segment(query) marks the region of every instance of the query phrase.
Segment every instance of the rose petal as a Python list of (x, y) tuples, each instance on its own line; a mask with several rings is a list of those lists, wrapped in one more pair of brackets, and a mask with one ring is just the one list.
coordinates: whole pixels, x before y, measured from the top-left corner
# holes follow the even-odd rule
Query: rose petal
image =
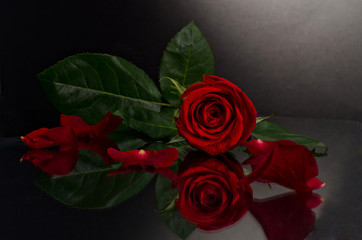
[(316, 161), (313, 154), (305, 147), (290, 141), (283, 140), (270, 143), (263, 141), (262, 145), (258, 141), (254, 141), (251, 143), (247, 143), (247, 149), (255, 154), (244, 163), (252, 166), (253, 172), (245, 179), (250, 182), (256, 179), (268, 182), (274, 182), (283, 186), (299, 191), (311, 191), (319, 188), (323, 186), (323, 183), (319, 180), (315, 178), (318, 174), (318, 169)]
[(62, 114), (60, 120), (61, 126), (66, 126), (71, 128), (74, 132), (78, 138), (94, 138), (98, 136), (104, 136), (114, 131), (118, 128), (122, 121), (120, 117), (112, 115), (109, 111), (101, 122), (97, 124), (92, 126), (87, 123), (79, 117), (75, 116), (69, 116)]
[(123, 162), (123, 166), (137, 165), (148, 166), (154, 166), (158, 168), (162, 168), (171, 166), (178, 158), (178, 152), (176, 148), (172, 147), (158, 151), (146, 150), (135, 150), (122, 152), (112, 148), (109, 148), (107, 151), (110, 157), (114, 160)]
[(24, 154), (21, 160), (24, 161), (29, 161), (33, 163), (37, 167), (38, 167), (45, 172), (52, 175), (65, 175), (71, 172), (75, 166), (78, 158), (78, 149), (69, 148), (64, 148), (69, 150), (62, 151), (60, 148), (60, 151), (43, 150), (30, 150)]
[(68, 127), (57, 127), (52, 129), (42, 128), (34, 131), (21, 138), (24, 143), (30, 148), (36, 149), (40, 149), (50, 147), (62, 145), (75, 145), (77, 144), (77, 140), (72, 130)]

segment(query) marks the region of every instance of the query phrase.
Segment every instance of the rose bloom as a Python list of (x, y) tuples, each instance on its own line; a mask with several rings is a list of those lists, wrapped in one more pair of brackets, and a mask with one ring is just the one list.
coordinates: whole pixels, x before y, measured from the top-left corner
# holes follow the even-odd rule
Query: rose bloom
[(250, 99), (235, 85), (225, 79), (215, 76), (204, 76), (203, 82), (191, 85), (179, 98), (186, 98), (181, 106), (179, 118), (176, 118), (178, 134), (186, 139), (191, 146), (204, 151), (211, 155), (216, 155), (224, 153), (245, 142), (250, 135), (256, 124), (256, 111)]
[(181, 165), (178, 174), (178, 178), (173, 182), (173, 186), (178, 188), (179, 197), (175, 202), (177, 207), (182, 215), (190, 221), (196, 224), (198, 228), (205, 230), (216, 230), (230, 225), (236, 222), (247, 212), (245, 198), (252, 198), (252, 193), (249, 185), (244, 186), (240, 184), (240, 179), (244, 178), (243, 170), (240, 163), (233, 159), (225, 155), (221, 155), (216, 157), (212, 157), (202, 152), (190, 152)]

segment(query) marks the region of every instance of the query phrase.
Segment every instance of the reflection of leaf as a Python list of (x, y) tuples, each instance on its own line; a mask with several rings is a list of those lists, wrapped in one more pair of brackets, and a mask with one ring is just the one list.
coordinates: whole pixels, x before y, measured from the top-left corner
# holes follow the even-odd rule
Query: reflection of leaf
[(147, 141), (137, 136), (134, 136), (135, 133), (131, 131), (126, 131), (124, 132), (117, 132), (107, 135), (112, 139), (113, 139), (117, 146), (120, 151), (124, 151), (135, 150), (147, 144)]
[[(193, 22), (192, 22), (186, 26), (178, 33), (175, 36), (168, 44), (166, 49), (163, 54), (160, 67), (160, 84), (163, 97), (169, 102), (175, 104), (180, 103), (178, 98), (181, 94), (179, 92), (191, 85), (197, 82), (201, 82), (203, 74), (210, 75), (214, 73), (214, 59), (212, 51), (205, 37), (204, 36)], [(177, 81), (178, 91), (175, 87), (175, 82), (164, 79), (167, 78)]]
[(172, 181), (167, 178), (163, 176), (159, 175), (157, 179), (155, 195), (156, 195), (156, 205), (157, 209), (160, 213), (160, 216), (162, 220), (169, 228), (171, 230), (182, 239), (186, 239), (196, 228), (196, 225), (190, 222), (184, 218), (176, 207), (172, 207), (166, 211), (163, 211), (172, 205), (172, 200), (173, 202), (178, 194), (177, 188), (171, 188)]
[(78, 159), (78, 149), (70, 148), (68, 146), (60, 147), (58, 151), (55, 151), (47, 149), (32, 149), (27, 152), (22, 156), (21, 161), (25, 161), (24, 160), (32, 162), (34, 165), (38, 167), (43, 171), (49, 174), (60, 175), (64, 175), (70, 173), (74, 168)]
[(182, 137), (177, 134), (178, 135), (176, 135), (167, 143), (169, 144), (181, 142), (185, 142), (185, 138)]
[(152, 80), (140, 69), (131, 63), (121, 58), (104, 54), (90, 54), (88, 53), (71, 56), (61, 61), (39, 74), (38, 78), (49, 99), (59, 111), (65, 114), (78, 116), (90, 124), (97, 124), (107, 112), (113, 112), (126, 106), (135, 106), (156, 111), (160, 111), (160, 107), (165, 104), (161, 103), (161, 94)]
[(259, 139), (268, 141), (289, 140), (296, 142), (296, 143), (307, 147), (311, 147), (316, 148), (314, 147), (324, 148), (325, 152), (329, 149), (328, 148), (324, 143), (316, 139), (309, 137), (296, 134), (294, 134), (290, 132), (284, 128), (274, 123), (266, 121), (262, 121), (257, 124), (253, 131), (251, 135), (256, 138)]
[(36, 184), (43, 190), (58, 200), (73, 207), (95, 209), (106, 208), (114, 206), (126, 200), (140, 191), (150, 182), (154, 175), (146, 172), (135, 172), (123, 174), (112, 177), (107, 177), (106, 174), (116, 169), (111, 167), (105, 167), (102, 159), (96, 154), (88, 150), (80, 150), (79, 157), (76, 167), (70, 174), (62, 176), (46, 176), (44, 175), (36, 179)]

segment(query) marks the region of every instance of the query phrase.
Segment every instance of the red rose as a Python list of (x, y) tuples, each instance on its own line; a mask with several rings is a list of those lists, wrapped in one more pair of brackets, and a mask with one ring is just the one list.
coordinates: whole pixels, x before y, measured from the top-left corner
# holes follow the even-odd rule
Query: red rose
[(244, 196), (252, 197), (251, 189), (249, 185), (244, 186), (240, 184), (240, 179), (245, 178), (241, 164), (223, 155), (213, 158), (206, 154), (201, 152), (192, 152), (187, 155), (185, 160), (181, 165), (178, 174), (178, 178), (173, 182), (173, 186), (177, 187), (179, 193), (179, 197), (175, 202), (180, 212), (185, 218), (194, 223), (201, 229), (206, 230), (216, 230), (231, 225), (240, 219), (247, 211)]
[(323, 187), (325, 184), (315, 177), (318, 175), (318, 167), (314, 155), (307, 148), (292, 141), (286, 140), (276, 141), (274, 142), (258, 140), (253, 140), (245, 143), (246, 148), (252, 156), (242, 164), (251, 165), (253, 172), (246, 178), (247, 182), (251, 182), (255, 180), (266, 182), (273, 182), (298, 191), (311, 191)]
[(191, 146), (204, 151), (212, 155), (216, 155), (224, 153), (245, 142), (250, 135), (256, 124), (256, 111), (251, 101), (237, 86), (222, 78), (215, 76), (204, 76), (203, 82), (194, 84), (187, 89), (180, 98), (186, 98), (181, 107), (179, 118), (176, 118), (178, 134), (186, 139)]

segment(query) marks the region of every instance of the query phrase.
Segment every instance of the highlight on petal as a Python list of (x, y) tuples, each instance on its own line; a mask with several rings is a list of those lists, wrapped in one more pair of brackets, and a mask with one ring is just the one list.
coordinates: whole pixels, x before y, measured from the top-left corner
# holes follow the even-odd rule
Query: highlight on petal
[(101, 122), (95, 125), (90, 125), (83, 120), (77, 116), (70, 116), (61, 114), (60, 121), (61, 126), (65, 126), (70, 127), (78, 138), (94, 138), (98, 136), (104, 136), (116, 130), (122, 122), (122, 118), (115, 116), (108, 112)]
[(303, 240), (312, 230), (316, 219), (315, 214), (311, 209), (320, 205), (323, 201), (320, 195), (311, 192), (305, 193), (297, 193), (293, 192), (266, 199), (258, 200), (254, 200), (248, 203), (248, 209), (261, 225), (263, 227), (265, 234), (269, 240), (280, 240), (284, 239)]
[(122, 152), (117, 150), (113, 148), (109, 148), (107, 151), (109, 155), (112, 159), (116, 161), (123, 162), (123, 166), (139, 165), (144, 166), (153, 166), (159, 168), (163, 168), (171, 166), (178, 158), (178, 153), (177, 148), (171, 147), (161, 150), (157, 151), (151, 150), (135, 150)]
[(52, 175), (65, 175), (71, 172), (75, 166), (78, 158), (78, 151), (77, 149), (61, 146), (59, 151), (55, 151), (43, 149), (31, 150), (25, 153), (21, 159), (21, 161), (29, 161), (33, 163), (37, 167), (38, 167), (45, 172)]
[(21, 137), (22, 141), (30, 148), (36, 149), (40, 149), (50, 147), (62, 145), (70, 145), (74, 146), (77, 144), (77, 140), (71, 128), (67, 127), (58, 127), (50, 129), (46, 128), (41, 128), (30, 133), (25, 136)]
[(317, 179), (318, 169), (316, 161), (313, 154), (305, 147), (288, 140), (277, 141), (273, 142), (263, 141), (262, 144), (257, 140), (253, 140), (245, 144), (248, 150), (253, 155), (242, 164), (247, 165), (251, 165), (253, 172), (245, 178), (250, 182), (256, 180), (264, 182), (273, 182), (294, 190), (303, 192), (310, 191), (323, 187), (324, 183)]

